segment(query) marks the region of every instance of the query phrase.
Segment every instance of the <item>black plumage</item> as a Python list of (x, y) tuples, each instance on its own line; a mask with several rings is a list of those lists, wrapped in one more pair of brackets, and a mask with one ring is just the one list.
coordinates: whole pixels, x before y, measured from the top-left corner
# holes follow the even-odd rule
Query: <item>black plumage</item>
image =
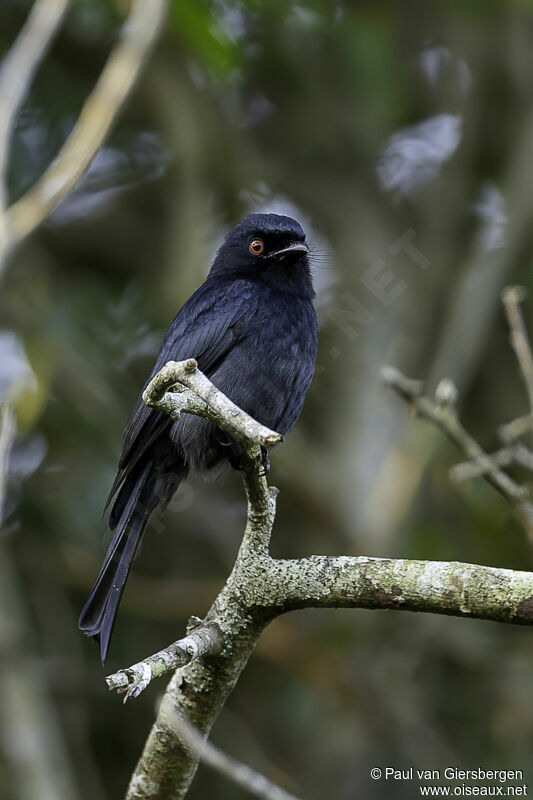
[[(182, 307), (165, 336), (149, 381), (167, 361), (195, 357), (200, 368), (223, 393), (254, 418), (283, 435), (293, 427), (302, 410), (304, 399), (314, 372), (317, 346), (317, 323), (313, 303), (314, 296), (304, 231), (293, 218), (272, 214), (254, 214), (247, 217), (228, 234), (217, 253), (207, 279)], [(158, 507), (165, 507), (190, 469), (210, 469), (224, 460), (238, 467), (238, 446), (230, 437), (205, 419), (185, 414), (177, 421), (143, 404), (140, 396), (126, 425), (117, 474), (107, 504), (113, 502), (108, 525), (114, 534), (98, 578), (80, 617), (79, 628), (99, 642), (102, 661), (106, 658), (113, 625), (129, 570), (150, 515)]]

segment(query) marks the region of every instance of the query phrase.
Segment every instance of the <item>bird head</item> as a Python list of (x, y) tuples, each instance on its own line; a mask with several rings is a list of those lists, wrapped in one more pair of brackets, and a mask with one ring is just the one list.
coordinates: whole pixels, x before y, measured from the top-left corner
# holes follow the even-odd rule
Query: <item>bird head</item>
[(291, 217), (274, 214), (251, 214), (246, 217), (228, 233), (217, 253), (212, 269), (211, 274), (239, 277), (263, 281), (276, 287), (311, 297), (314, 293), (312, 287), (308, 256), (309, 252), (304, 231), (299, 223)]

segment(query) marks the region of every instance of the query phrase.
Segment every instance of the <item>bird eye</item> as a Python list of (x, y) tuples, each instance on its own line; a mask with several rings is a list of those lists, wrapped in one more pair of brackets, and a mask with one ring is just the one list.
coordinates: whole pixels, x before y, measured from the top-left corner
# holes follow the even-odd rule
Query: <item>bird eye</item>
[(264, 250), (264, 243), (262, 239), (256, 238), (250, 242), (249, 247), (250, 254), (257, 255), (261, 254)]

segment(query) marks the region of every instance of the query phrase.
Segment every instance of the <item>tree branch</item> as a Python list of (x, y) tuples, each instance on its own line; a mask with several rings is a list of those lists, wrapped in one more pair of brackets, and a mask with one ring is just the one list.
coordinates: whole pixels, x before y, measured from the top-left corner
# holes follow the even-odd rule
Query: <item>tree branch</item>
[(0, 245), (8, 240), (10, 234), (5, 213), (8, 204), (7, 193), (7, 177), (9, 145), (17, 114), (28, 92), (35, 74), (62, 22), (69, 0), (37, 0), (32, 8), (23, 28), (4, 59), (0, 73)]
[(0, 528), (2, 524), (7, 482), (9, 452), (15, 436), (15, 420), (12, 407), (7, 402), (0, 405)]
[(315, 556), (294, 561), (272, 561), (271, 586), (279, 586), (279, 610), (288, 611), (298, 608), (319, 607), (385, 609), (426, 612), (526, 625), (533, 625), (533, 573), (455, 562), (423, 561), (402, 559)]
[[(190, 413), (208, 419), (227, 432), (237, 441), (245, 451), (252, 453), (254, 444), (269, 447), (282, 441), (282, 436), (262, 425), (244, 412), (216, 388), (198, 368), (197, 363), (193, 358), (180, 362), (169, 361), (150, 382), (143, 394), (144, 403), (168, 414), (174, 419), (178, 419), (182, 412)], [(175, 392), (169, 392), (172, 387)]]
[(11, 546), (11, 538), (2, 531), (2, 507), (6, 492), (9, 453), (16, 434), (15, 416), (9, 403), (0, 404), (0, 672), (0, 739), (9, 745), (3, 749), (2, 784), (5, 774), (10, 784), (16, 785), (17, 797), (21, 800), (33, 800), (46, 797), (56, 800), (79, 800), (80, 792), (71, 765), (62, 727), (57, 717), (46, 675), (40, 667), (35, 648), (35, 632), (27, 606), (24, 582), (20, 579)]
[(502, 299), (510, 331), (510, 339), (518, 361), (528, 396), (530, 413), (533, 413), (533, 358), (526, 327), (520, 307), (520, 302), (524, 300), (526, 295), (524, 287), (512, 286), (503, 290)]
[(125, 694), (124, 702), (131, 698), (137, 697), (148, 686), (152, 679), (156, 678), (185, 665), (191, 661), (208, 654), (217, 654), (222, 648), (223, 642), (221, 632), (216, 623), (200, 624), (188, 632), (186, 636), (153, 655), (130, 667), (107, 677), (106, 681), (109, 689)]
[[(108, 678), (108, 686), (136, 697), (152, 679), (178, 667), (167, 687), (155, 722), (129, 786), (126, 800), (147, 800), (184, 798), (201, 757), (210, 760), (204, 748), (184, 746), (188, 736), (176, 732), (176, 712), (185, 714), (201, 736), (206, 736), (238, 679), (265, 626), (281, 613), (308, 607), (344, 607), (420, 611), (484, 619), (516, 624), (533, 624), (533, 573), (451, 562), (433, 562), (340, 556), (316, 556), (294, 560), (276, 560), (269, 556), (269, 544), (274, 520), (277, 489), (268, 488), (261, 450), (282, 438), (252, 419), (228, 399), (198, 370), (195, 360), (168, 363), (151, 381), (144, 394), (144, 401), (176, 418), (181, 412), (197, 414), (213, 421), (239, 441), (248, 506), (246, 529), (232, 572), (204, 620), (189, 631), (187, 636), (166, 649)], [(436, 402), (422, 396), (420, 385), (389, 369), (385, 377), (419, 412), (435, 423), (472, 458), (487, 459), (490, 480), (517, 505), (525, 502), (523, 493), (462, 428), (453, 409), (456, 397), (455, 387), (448, 381), (438, 386)]]
[(4, 236), (0, 236), (0, 265), (11, 249), (21, 240), (27, 236), (54, 210), (81, 178), (107, 135), (136, 80), (155, 41), (165, 18), (168, 0), (133, 0), (129, 16), (121, 31), (119, 42), (112, 52), (93, 90), (85, 102), (75, 125), (57, 156), (34, 186), (20, 199), (7, 210), (5, 217)]
[(246, 765), (227, 755), (208, 741), (204, 737), (190, 722), (176, 703), (168, 702), (165, 712), (166, 718), (183, 744), (199, 757), (202, 761), (253, 795), (264, 800), (298, 800), (295, 796), (286, 792)]
[(515, 419), (510, 422), (500, 426), (498, 433), (503, 442), (510, 444), (514, 442), (533, 429), (533, 414), (528, 414)]
[[(130, 783), (127, 795), (128, 799), (184, 797), (197, 768), (200, 754), (185, 747), (175, 733), (172, 720), (167, 717), (164, 708), (178, 706), (202, 733), (207, 734), (233, 688), (272, 612), (260, 607), (253, 610), (248, 604), (246, 589), (250, 581), (261, 585), (275, 513), (276, 490), (268, 488), (261, 448), (272, 446), (281, 440), (281, 436), (259, 424), (231, 402), (199, 371), (194, 359), (181, 362), (170, 362), (154, 377), (145, 391), (143, 399), (150, 405), (168, 413), (175, 419), (183, 412), (198, 414), (210, 420), (229, 433), (240, 443), (242, 470), (248, 501), (247, 523), (241, 546), (232, 572), (204, 620), (196, 630), (204, 631), (210, 626), (217, 625), (217, 638), (205, 637), (202, 655), (198, 650), (184, 667), (177, 669), (167, 688), (156, 720)], [(147, 685), (154, 672), (140, 666), (135, 670), (126, 670), (129, 696), (134, 696)], [(183, 639), (179, 647), (157, 653), (158, 674), (163, 674), (175, 651), (183, 649)], [(111, 675), (111, 685), (118, 681), (120, 688), (124, 689), (124, 680)]]
[[(452, 391), (449, 399), (450, 390), (442, 391), (443, 382), (437, 387), (435, 401), (422, 394), (422, 384), (405, 376), (394, 367), (388, 366), (383, 368), (382, 375), (384, 382), (414, 408), (417, 413), (441, 430), (449, 440), (459, 447), (476, 466), (482, 469), (483, 476), (512, 506), (530, 536), (533, 532), (533, 506), (530, 500), (530, 494), (527, 488), (517, 483), (501, 469), (497, 459), (492, 458), (466, 430), (459, 420), (455, 405), (456, 394)], [(446, 381), (446, 385), (450, 386), (452, 382)]]
[[(255, 585), (248, 595), (244, 584), (244, 601), (264, 610), (269, 618), (293, 610), (312, 607), (387, 609), (424, 612), (469, 617), (515, 624), (533, 624), (533, 573), (455, 562), (448, 562), (339, 556), (312, 556), (296, 560), (262, 559), (263, 578), (261, 590)], [(138, 696), (152, 680), (205, 655), (214, 655), (222, 651), (222, 635), (215, 622), (200, 624), (185, 637), (141, 662), (105, 678), (109, 689), (127, 693), (125, 699)]]

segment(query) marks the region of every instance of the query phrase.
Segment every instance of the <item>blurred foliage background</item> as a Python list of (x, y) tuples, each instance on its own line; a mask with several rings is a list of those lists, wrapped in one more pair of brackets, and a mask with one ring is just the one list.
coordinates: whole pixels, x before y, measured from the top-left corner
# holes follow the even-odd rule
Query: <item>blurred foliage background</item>
[[(533, 568), (532, 546), (499, 496), (479, 480), (453, 487), (446, 473), (458, 456), (426, 423), (410, 419), (402, 403), (380, 386), (379, 369), (387, 361), (433, 385), (445, 374), (458, 382), (463, 419), (486, 448), (497, 446), (496, 426), (527, 410), (526, 398), (508, 339), (499, 297), (506, 283), (520, 282), (530, 289), (529, 320), (533, 309), (533, 47), (533, 12), (528, 2), (454, 2), (174, 0), (163, 36), (115, 129), (79, 186), (12, 259), (0, 290), (0, 398), (14, 401), (19, 429), (11, 460), (8, 506), (2, 537), (0, 636), (0, 796), (5, 800), (114, 800), (121, 797), (149, 729), (160, 690), (156, 685), (127, 707), (106, 692), (103, 675), (155, 651), (181, 636), (188, 615), (205, 613), (230, 569), (240, 539), (246, 507), (238, 474), (220, 483), (194, 479), (182, 488), (166, 514), (154, 521), (127, 587), (105, 674), (95, 647), (76, 630), (77, 617), (101, 563), (107, 535), (102, 510), (114, 473), (124, 422), (154, 359), (162, 335), (178, 309), (203, 278), (221, 235), (250, 209), (289, 212), (304, 224), (315, 247), (314, 271), (321, 326), (319, 364), (300, 424), (272, 457), (271, 481), (281, 489), (272, 550), (280, 558), (322, 553), (460, 560), (521, 569)], [(371, 766), (405, 768), (490, 767), (528, 770), (533, 742), (533, 642), (530, 630), (474, 621), (384, 612), (328, 611), (296, 612), (271, 624), (214, 730), (213, 741), (304, 798), (412, 798), (413, 784), (371, 781)], [(114, 42), (127, 5), (121, 0), (76, 0), (17, 120), (8, 179), (12, 200), (30, 187), (63, 143)], [(0, 0), (0, 48), (6, 51), (24, 21), (29, 5), (21, 0)], [(241, 799), (242, 792), (202, 767), (189, 794), (191, 798)]]

